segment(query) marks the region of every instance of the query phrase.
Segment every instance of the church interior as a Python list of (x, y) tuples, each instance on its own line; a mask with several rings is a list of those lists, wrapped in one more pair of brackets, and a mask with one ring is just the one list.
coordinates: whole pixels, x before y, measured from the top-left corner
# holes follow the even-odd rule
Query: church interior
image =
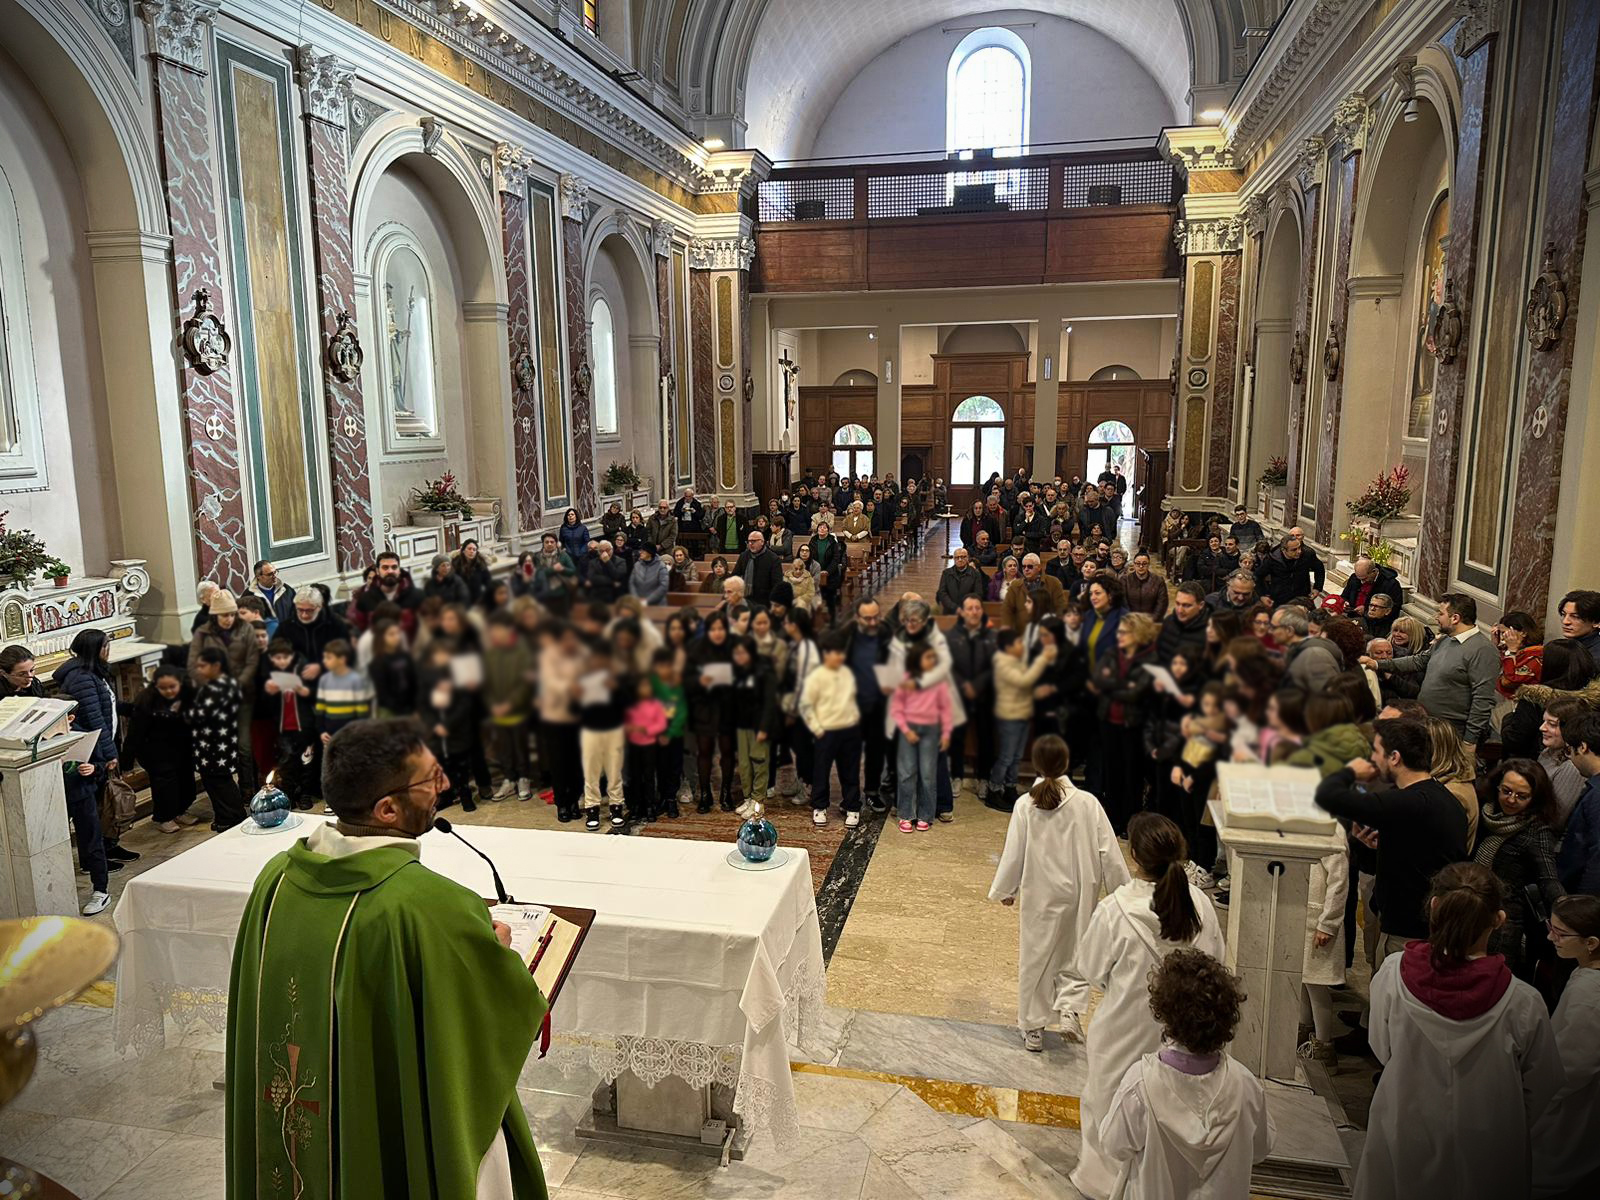
[[(1434, 1161), (1487, 1138), (1513, 1159), (1492, 1195), (1596, 1195), (1600, 1156), (1545, 1170), (1550, 1126), (1600, 1120), (1600, 990), (1581, 988), (1600, 956), (1600, 877), (1600, 729), (1600, 538), (1583, 532), (1599, 500), (1600, 256), (1600, 4), (1586, 0), (735, 0), (0, 0), (0, 1084), (0, 1194), (107, 1199), (376, 1196), (900, 1200), (1193, 1195), (1156, 1170), (1158, 1100), (1122, 1174), (1103, 1174), (1133, 1070), (1158, 1071), (1158, 978), (1083, 977), (1084, 922), (1049, 953), (1087, 1005), (1028, 1019), (1040, 857), (1002, 884), (1057, 732), (1074, 758), (1063, 772), (1115, 845), (1078, 889), (1088, 918), (1153, 876), (1122, 803), (1169, 813), (1205, 937), (1241, 996), (1220, 1057), (1271, 1141), (1229, 1148), (1212, 1195), (1268, 1198), (1478, 1194)], [(288, 1100), (241, 1084), (242, 916), (259, 872), (309, 831), (349, 824), (330, 790), (343, 664), (387, 656), (390, 630), (417, 681), (401, 707), (367, 684), (362, 716), (402, 717), (496, 681), (514, 639), (524, 723), (482, 706), (467, 745), (426, 716), (450, 822), (418, 839), (423, 866), (479, 894), (568, 906), (591, 919), (538, 1046), (509, 1070), (507, 1131), (526, 1116), (538, 1185), (517, 1174), (513, 1132), (471, 1149), (477, 1189), (344, 1179), (321, 1133), (354, 1100), (288, 1067)], [(1214, 779), (1276, 769), (1272, 735), (1312, 748), (1322, 721), (1364, 731), (1352, 788), (1366, 799), (1374, 731), (1443, 722), (1464, 766), (1380, 776), (1463, 786), (1476, 838), (1439, 860), (1492, 876), (1518, 938), (1500, 990), (1536, 1009), (1493, 1068), (1568, 1080), (1487, 1126), (1467, 1084), (1447, 1149), (1428, 1159), (1397, 1080), (1415, 1067), (1379, 1015), (1434, 928), (1374, 907), (1404, 832), (1314, 807), (1348, 759), (1296, 758), (1302, 825), (1236, 825)], [(659, 781), (673, 743), (684, 811), (620, 815), (623, 751), (600, 763), (595, 665), (554, 680), (568, 636), (601, 663), (622, 625), (648, 697), (654, 647), (684, 676), (688, 720), (642, 738)], [(198, 724), (174, 809), (149, 712), (208, 694), (208, 630), (236, 611), (253, 642), (228, 766), (207, 765)], [(1006, 680), (1080, 651), (1072, 682), (962, 692), (918, 739), (894, 713), (925, 668), (905, 657), (960, 635), (968, 571)], [(1207, 612), (1178, 653), (1196, 679), (1164, 751), (1096, 681), (1149, 644), (1176, 699), (1166, 631), (1191, 602)], [(703, 728), (701, 665), (725, 636), (775, 660), (774, 736), (731, 701)], [(838, 743), (796, 654), (831, 662), (837, 638), (854, 692), (843, 809), (828, 813), (829, 760)], [(1501, 870), (1500, 846), (1525, 835), (1505, 789), (1537, 758), (1534, 802), (1571, 784), (1543, 866)], [(1493, 675), (1460, 713), (1436, 706), (1440, 658), (1493, 643)], [(17, 733), (32, 696), (77, 699), (73, 731), (106, 730), (92, 751)], [(287, 1177), (237, 1161), (250, 1101), (281, 1127)], [(1150, 1041), (1106, 1076), (1107, 1032), (1132, 1006)], [(1360, 640), (1323, 676), (1301, 648), (1338, 619)], [(858, 669), (865, 609), (901, 643)], [(1318, 713), (1327, 677), (1342, 669), (1368, 701)], [(275, 746), (293, 809), (261, 811)], [(29, 970), (84, 974), (22, 1005)], [(939, 816), (907, 790), (938, 759)], [(88, 717), (79, 684), (107, 692), (108, 726)], [(224, 635), (219, 678), (237, 674), (239, 639)], [(1333, 981), (1310, 979), (1334, 928)], [(1273, 561), (1315, 587), (1277, 592)], [(1111, 505), (1093, 533), (1082, 491)]]

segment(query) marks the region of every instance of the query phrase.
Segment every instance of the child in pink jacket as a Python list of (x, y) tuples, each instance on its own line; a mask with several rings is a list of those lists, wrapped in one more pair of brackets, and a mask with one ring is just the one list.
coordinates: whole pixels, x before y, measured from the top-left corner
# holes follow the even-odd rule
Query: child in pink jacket
[[(935, 815), (937, 778), (939, 755), (947, 751), (951, 735), (953, 712), (948, 688), (942, 684), (928, 687), (896, 688), (890, 702), (890, 715), (901, 735), (897, 763), (899, 830), (906, 834), (913, 830), (927, 831)], [(908, 678), (917, 679), (935, 670), (938, 662), (937, 651), (928, 646), (908, 668)]]

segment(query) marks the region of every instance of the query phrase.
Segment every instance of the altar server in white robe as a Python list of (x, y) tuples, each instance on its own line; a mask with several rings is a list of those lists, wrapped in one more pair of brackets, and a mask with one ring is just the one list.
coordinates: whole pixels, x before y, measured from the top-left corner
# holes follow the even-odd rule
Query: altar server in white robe
[(1117, 1184), (1118, 1170), (1101, 1152), (1099, 1129), (1125, 1073), (1137, 1060), (1160, 1049), (1161, 1030), (1148, 1005), (1148, 974), (1171, 951), (1192, 946), (1220, 960), (1224, 952), (1224, 940), (1211, 899), (1190, 884), (1184, 870), (1189, 848), (1177, 825), (1166, 817), (1146, 812), (1131, 818), (1127, 831), (1135, 867), (1133, 879), (1099, 902), (1076, 958), (1075, 973), (1104, 994), (1086, 1035), (1088, 1077), (1081, 1101), (1082, 1149), (1070, 1181), (1090, 1200), (1108, 1200)]
[(1532, 1195), (1531, 1130), (1563, 1083), (1562, 1065), (1543, 1000), (1531, 986), (1513, 977), (1502, 956), (1487, 954), (1488, 937), (1505, 921), (1503, 889), (1488, 869), (1473, 863), (1455, 863), (1437, 873), (1428, 900), (1430, 935), (1386, 959), (1371, 983), (1370, 1045), (1384, 1069), (1372, 1103), (1367, 1136), (1354, 1187), (1356, 1200), (1446, 1200), (1473, 1197), (1514, 1200)]
[(1554, 903), (1547, 933), (1559, 956), (1578, 964), (1560, 999), (1551, 1024), (1564, 1072), (1564, 1083), (1532, 1131), (1534, 1195), (1541, 1198), (1567, 1197), (1591, 1200), (1600, 1194), (1600, 897), (1570, 894)]
[(1072, 972), (1072, 963), (1101, 895), (1129, 883), (1130, 876), (1114, 832), (1103, 807), (1093, 795), (1075, 788), (1068, 777), (1069, 756), (1066, 744), (1059, 736), (1047, 735), (1035, 740), (1031, 757), (1039, 782), (1014, 805), (1001, 859), (989, 895), (1009, 906), (1020, 901), (1019, 990), (1018, 1024), (1028, 1051), (1042, 1049), (1042, 1030), (1060, 1008), (1065, 1034), (1070, 1040), (1082, 1041), (1081, 1017), (1089, 1001), (1089, 985)]
[(1119, 1196), (1126, 1200), (1227, 1200), (1248, 1195), (1252, 1164), (1267, 1157), (1275, 1133), (1262, 1084), (1225, 1051), (1236, 1029), (1245, 995), (1237, 979), (1217, 960), (1198, 950), (1178, 949), (1165, 956), (1149, 985), (1149, 1007), (1162, 1029), (1163, 1048), (1140, 1059), (1125, 1074), (1099, 1130), (1102, 1153), (1119, 1168)]

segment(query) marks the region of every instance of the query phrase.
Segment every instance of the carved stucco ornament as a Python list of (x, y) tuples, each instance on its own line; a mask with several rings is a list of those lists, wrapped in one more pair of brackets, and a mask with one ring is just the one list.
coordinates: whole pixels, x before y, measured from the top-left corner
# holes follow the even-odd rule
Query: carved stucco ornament
[(1328, 334), (1324, 344), (1323, 357), (1323, 366), (1326, 379), (1331, 382), (1338, 378), (1342, 360), (1342, 347), (1337, 328), (1334, 323), (1330, 322)]
[(1540, 274), (1533, 284), (1526, 306), (1526, 327), (1529, 340), (1535, 349), (1546, 350), (1558, 345), (1568, 310), (1568, 300), (1564, 275), (1556, 264), (1556, 247), (1554, 241), (1546, 244)]
[(227, 366), (231, 350), (231, 338), (220, 316), (211, 310), (211, 295), (208, 288), (200, 288), (193, 294), (193, 313), (185, 322), (181, 336), (182, 346), (190, 367), (202, 375), (211, 375)]
[(355, 326), (353, 314), (347, 309), (338, 313), (336, 330), (330, 337), (325, 356), (329, 371), (337, 379), (346, 384), (354, 382), (359, 377), (364, 357)]
[(1296, 329), (1292, 343), (1289, 358), (1290, 375), (1292, 384), (1297, 386), (1304, 383), (1306, 359), (1306, 343), (1304, 331)]

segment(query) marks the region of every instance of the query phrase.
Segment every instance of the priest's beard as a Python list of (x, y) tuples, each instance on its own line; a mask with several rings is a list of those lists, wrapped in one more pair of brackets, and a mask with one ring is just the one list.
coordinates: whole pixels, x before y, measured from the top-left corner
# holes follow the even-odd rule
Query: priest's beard
[(400, 819), (395, 826), (396, 831), (411, 837), (419, 837), (431, 829), (436, 815), (437, 796), (430, 796), (426, 803), (415, 803), (407, 797), (397, 797)]

